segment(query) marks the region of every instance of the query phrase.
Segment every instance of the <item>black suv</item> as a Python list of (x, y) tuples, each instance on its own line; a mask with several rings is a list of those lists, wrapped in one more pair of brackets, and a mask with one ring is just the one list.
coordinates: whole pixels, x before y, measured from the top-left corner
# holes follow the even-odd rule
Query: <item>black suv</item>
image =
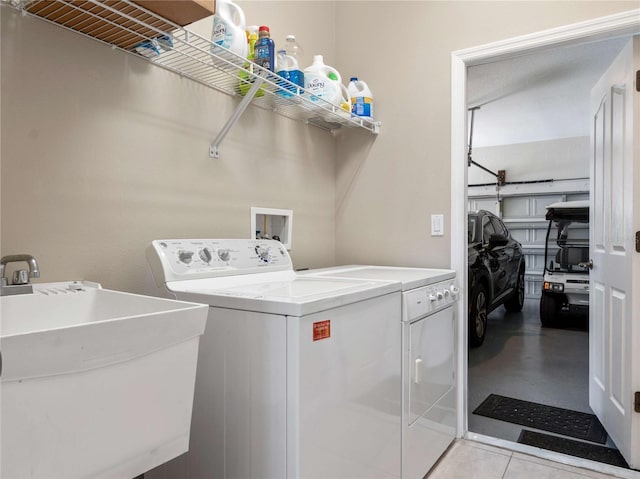
[(483, 343), (486, 331), (488, 313), (503, 304), (507, 310), (516, 312), (522, 309), (524, 301), (525, 260), (521, 244), (513, 239), (502, 221), (496, 215), (484, 210), (468, 213), (468, 280), (469, 304), (468, 310), (469, 332), (469, 345), (478, 347)]

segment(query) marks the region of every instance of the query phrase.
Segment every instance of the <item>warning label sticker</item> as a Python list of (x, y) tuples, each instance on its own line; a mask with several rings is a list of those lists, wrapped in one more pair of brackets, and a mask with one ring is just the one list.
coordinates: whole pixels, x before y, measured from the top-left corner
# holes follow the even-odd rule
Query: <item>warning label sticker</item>
[(330, 320), (321, 321), (313, 323), (313, 341), (329, 338), (330, 336)]

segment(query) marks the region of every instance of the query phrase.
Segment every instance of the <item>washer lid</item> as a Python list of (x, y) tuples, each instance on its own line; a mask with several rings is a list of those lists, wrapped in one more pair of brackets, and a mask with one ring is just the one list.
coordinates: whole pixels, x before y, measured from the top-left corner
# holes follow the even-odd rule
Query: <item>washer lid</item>
[(371, 266), (349, 265), (315, 270), (311, 270), (305, 274), (312, 277), (350, 278), (359, 279), (380, 280), (391, 281), (398, 281), (402, 283), (402, 291), (408, 290), (433, 284), (442, 281), (455, 278), (455, 270), (383, 266)]
[(212, 306), (294, 316), (301, 316), (395, 292), (400, 290), (400, 283), (396, 282), (333, 278), (320, 278), (303, 275), (292, 275), (288, 278), (259, 274), (244, 276), (242, 281), (229, 282), (226, 286), (219, 281), (212, 282), (206, 280), (168, 283), (167, 286), (180, 298), (208, 304)]

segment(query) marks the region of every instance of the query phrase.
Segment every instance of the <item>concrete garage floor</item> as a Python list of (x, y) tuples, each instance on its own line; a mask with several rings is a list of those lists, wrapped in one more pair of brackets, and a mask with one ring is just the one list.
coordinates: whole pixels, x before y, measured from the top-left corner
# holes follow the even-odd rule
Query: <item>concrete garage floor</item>
[(468, 388), (469, 392), (469, 431), (489, 436), (516, 442), (523, 426), (472, 414), (475, 410), (491, 393), (592, 414), (588, 402), (588, 318), (567, 318), (568, 327), (564, 329), (544, 328), (539, 322), (539, 300), (527, 299), (521, 313), (509, 313), (501, 306), (489, 315), (486, 337), (483, 345), (469, 350)]

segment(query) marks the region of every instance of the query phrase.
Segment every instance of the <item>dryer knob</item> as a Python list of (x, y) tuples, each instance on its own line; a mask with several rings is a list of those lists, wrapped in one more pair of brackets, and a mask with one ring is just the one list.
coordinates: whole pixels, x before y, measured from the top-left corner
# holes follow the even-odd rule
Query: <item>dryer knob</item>
[(436, 301), (436, 296), (434, 294), (430, 294), (429, 297), (429, 299), (432, 303)]
[(442, 292), (437, 292), (437, 300), (442, 300), (444, 296)]

